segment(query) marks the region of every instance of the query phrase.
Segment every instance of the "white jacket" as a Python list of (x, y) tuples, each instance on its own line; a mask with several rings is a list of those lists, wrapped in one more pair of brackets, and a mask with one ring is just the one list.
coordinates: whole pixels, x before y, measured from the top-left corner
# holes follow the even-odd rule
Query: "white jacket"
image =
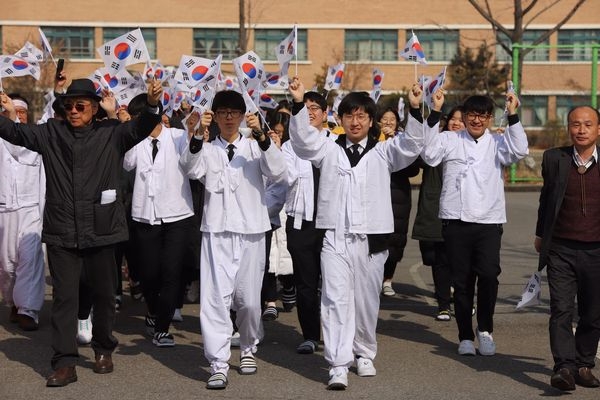
[(227, 232), (246, 234), (263, 233), (271, 229), (265, 196), (265, 187), (263, 176), (274, 181), (286, 181), (286, 165), (281, 151), (272, 143), (266, 151), (262, 151), (256, 141), (241, 137), (235, 143), (236, 149), (233, 159), (229, 163), (226, 150), (217, 138), (214, 142), (204, 143), (200, 152), (192, 154), (187, 145), (180, 161), (189, 178), (201, 180), (205, 186), (205, 195), (201, 231), (214, 233)]
[(378, 234), (394, 232), (390, 188), (390, 174), (411, 164), (418, 156), (423, 146), (423, 136), (421, 124), (414, 119), (409, 119), (406, 132), (384, 142), (379, 142), (363, 156), (358, 164), (353, 169), (344, 150), (339, 144), (314, 133), (315, 128), (310, 125), (305, 106), (296, 115), (292, 116), (290, 126), (290, 136), (293, 149), (300, 158), (311, 161), (316, 167), (320, 168), (320, 177), (316, 223), (318, 229), (336, 229), (336, 235), (347, 233), (368, 234)]

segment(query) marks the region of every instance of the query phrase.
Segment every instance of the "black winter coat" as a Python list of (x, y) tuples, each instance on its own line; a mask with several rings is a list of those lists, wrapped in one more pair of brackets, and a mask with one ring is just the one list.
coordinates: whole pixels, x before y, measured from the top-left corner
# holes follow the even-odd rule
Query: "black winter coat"
[[(47, 180), (46, 189), (46, 201), (43, 222), (42, 242), (68, 248), (87, 248), (108, 245), (127, 240), (128, 234), (124, 208), (119, 188), (124, 153), (149, 135), (154, 127), (159, 123), (161, 117), (146, 110), (137, 120), (122, 124), (115, 120), (104, 120), (83, 128), (73, 128), (66, 121), (51, 119), (45, 124), (40, 125), (26, 124), (17, 124), (4, 117), (0, 117), (0, 137), (13, 144), (25, 147), (42, 155)], [(108, 204), (100, 204), (101, 192), (115, 188), (118, 200)]]

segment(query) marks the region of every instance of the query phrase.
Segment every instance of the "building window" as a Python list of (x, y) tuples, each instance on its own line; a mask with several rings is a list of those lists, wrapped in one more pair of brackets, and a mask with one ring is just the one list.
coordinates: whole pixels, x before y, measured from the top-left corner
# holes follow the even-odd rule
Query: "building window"
[(396, 61), (398, 58), (398, 35), (396, 30), (345, 30), (345, 60), (352, 61), (364, 60), (375, 61)]
[(65, 55), (71, 58), (96, 58), (96, 50), (94, 44), (94, 27), (41, 27), (49, 42), (55, 52), (60, 55)]
[(524, 127), (534, 127), (543, 126), (546, 124), (548, 116), (548, 96), (522, 96), (522, 104), (520, 112), (520, 119)]
[(590, 96), (557, 96), (556, 101), (556, 118), (565, 126), (567, 126), (567, 115), (570, 109), (577, 106), (589, 106), (591, 103), (592, 105)]
[[(549, 48), (537, 48), (532, 50), (525, 56), (524, 61), (549, 61)], [(538, 38), (545, 33), (545, 31), (537, 30), (528, 30), (523, 33), (522, 45), (531, 44)], [(502, 62), (507, 62), (512, 60), (512, 54), (507, 53), (505, 49), (500, 46), (500, 44), (496, 44), (496, 60)], [(512, 48), (512, 44), (507, 36), (502, 33), (498, 33), (497, 38), (497, 43), (505, 43), (510, 48)], [(538, 45), (548, 45), (549, 43), (547, 38), (545, 41)], [(525, 49), (521, 49), (522, 52)]]
[[(587, 30), (558, 30), (558, 45), (585, 45), (600, 44), (600, 30), (585, 29)], [(558, 48), (558, 61), (590, 61), (592, 57), (592, 47), (579, 47), (577, 48)]]
[(239, 36), (239, 29), (203, 29), (194, 29), (193, 34), (193, 55), (195, 56), (213, 59), (222, 54), (224, 59), (232, 59), (238, 56), (237, 52)]
[[(141, 28), (141, 30), (150, 58), (156, 59), (156, 29), (152, 28)], [(138, 28), (122, 28), (103, 28), (103, 39), (105, 43)]]
[[(427, 61), (434, 61), (449, 62), (453, 59), (457, 52), (459, 43), (459, 32), (456, 30), (419, 30), (414, 32), (417, 36), (422, 47)], [(411, 38), (412, 34), (412, 31), (407, 31), (406, 36), (407, 40)]]
[[(254, 51), (260, 56), (262, 60), (277, 60), (276, 53), (279, 43), (287, 37), (291, 33), (291, 29), (257, 29), (253, 32), (255, 33), (254, 44)], [(297, 29), (297, 52), (298, 60), (304, 61), (307, 60), (307, 33), (306, 29)]]

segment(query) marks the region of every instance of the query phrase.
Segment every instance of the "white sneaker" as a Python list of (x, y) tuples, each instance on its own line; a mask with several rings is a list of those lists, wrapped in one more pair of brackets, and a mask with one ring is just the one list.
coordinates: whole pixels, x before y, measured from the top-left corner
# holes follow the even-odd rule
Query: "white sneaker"
[(496, 349), (496, 345), (491, 334), (489, 332), (485, 331), (482, 332), (477, 329), (476, 334), (479, 343), (479, 347), (478, 349), (480, 354), (486, 356), (491, 356), (495, 354)]
[(391, 282), (383, 282), (382, 289), (382, 294), (387, 297), (391, 297), (395, 296), (396, 292), (393, 290)]
[(475, 356), (476, 354), (476, 350), (474, 344), (474, 342), (470, 340), (462, 340), (459, 345), (458, 350), (458, 354), (460, 355), (471, 356)]
[(231, 338), (231, 342), (230, 346), (232, 347), (239, 348), (240, 346), (240, 333), (236, 331), (237, 332), (234, 332)]
[(329, 372), (330, 378), (328, 382), (327, 390), (345, 390), (348, 385), (347, 372), (347, 368), (343, 367), (332, 367)]
[(373, 364), (373, 361), (367, 358), (364, 358), (360, 357), (356, 360), (357, 368), (357, 372), (358, 376), (365, 377), (371, 377), (376, 375), (376, 370)]
[(180, 308), (176, 308), (173, 315), (172, 320), (174, 322), (181, 322), (183, 321), (183, 317), (181, 313), (181, 309)]
[(91, 343), (92, 339), (92, 330), (91, 313), (86, 320), (78, 320), (78, 331), (76, 337), (77, 342), (81, 345), (86, 345)]

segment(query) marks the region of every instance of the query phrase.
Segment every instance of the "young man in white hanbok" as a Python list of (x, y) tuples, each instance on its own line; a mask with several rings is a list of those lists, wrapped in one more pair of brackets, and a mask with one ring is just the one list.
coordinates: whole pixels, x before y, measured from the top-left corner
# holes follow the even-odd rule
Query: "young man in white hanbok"
[[(386, 238), (393, 230), (393, 220), (390, 189), (390, 174), (411, 164), (422, 150), (423, 140), (421, 124), (410, 116), (405, 133), (385, 142), (378, 142), (369, 132), (375, 122), (376, 106), (366, 93), (349, 93), (337, 107), (345, 133), (334, 142), (318, 134), (310, 124), (306, 106), (303, 100), (304, 86), (296, 76), (289, 85), (294, 100), (290, 130), (292, 146), (298, 156), (309, 161), (321, 171), (317, 205), (316, 228), (325, 230), (321, 258), (322, 282), (321, 315), (325, 348), (324, 357), (330, 365), (328, 390), (344, 390), (348, 384), (347, 371), (356, 361), (358, 376), (373, 376), (377, 373), (373, 363), (377, 350), (376, 329), (384, 264), (388, 256)], [(411, 104), (420, 102), (411, 95)]]
[[(205, 355), (211, 366), (211, 376), (207, 383), (207, 389), (222, 389), (226, 387), (231, 353), (230, 344), (233, 328), (229, 310), (236, 311), (236, 324), (239, 330), (241, 355), (239, 372), (246, 375), (258, 372), (254, 355), (260, 335), (261, 307), (260, 295), (265, 263), (265, 232), (271, 229), (265, 198), (264, 178), (277, 181), (286, 179), (286, 165), (282, 153), (261, 130), (257, 115), (244, 115), (246, 108), (242, 95), (233, 91), (224, 91), (216, 94), (210, 111), (205, 112), (202, 117), (200, 135), (191, 137), (189, 147), (183, 154), (180, 161), (190, 179), (198, 179), (205, 184), (205, 197), (201, 227), (202, 239), (200, 290), (200, 318)], [(215, 141), (203, 143), (202, 135), (214, 118), (220, 132)], [(244, 118), (254, 140), (240, 135), (239, 128)]]

